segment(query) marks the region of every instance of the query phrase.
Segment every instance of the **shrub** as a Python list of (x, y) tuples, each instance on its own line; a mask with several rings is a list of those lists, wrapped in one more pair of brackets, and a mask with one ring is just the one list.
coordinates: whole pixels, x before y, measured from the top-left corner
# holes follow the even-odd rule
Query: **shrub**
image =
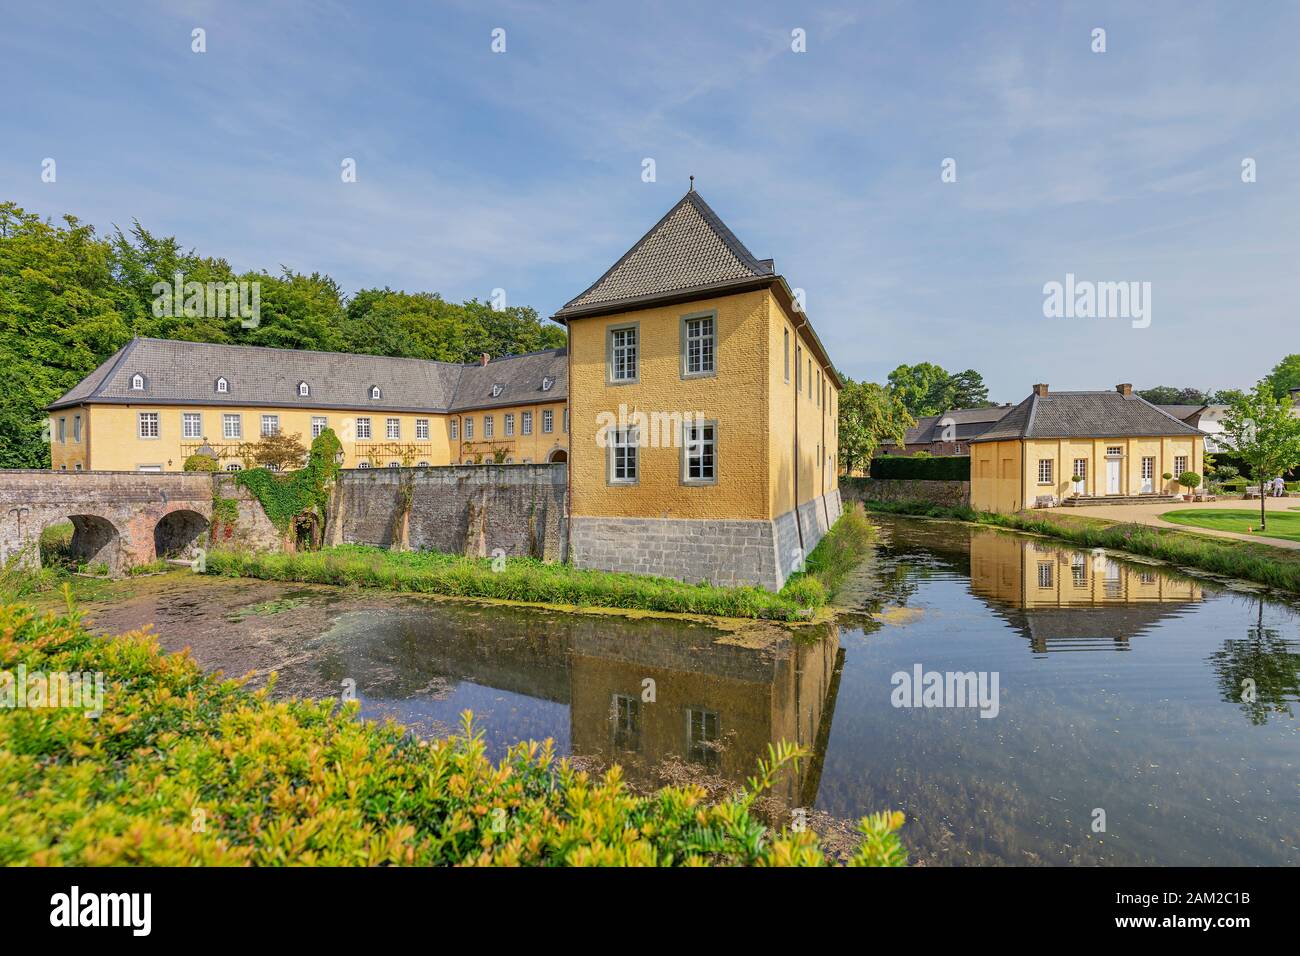
[(1194, 489), (1201, 484), (1201, 475), (1195, 472), (1188, 471), (1178, 475), (1178, 482), (1180, 486), (1190, 489)]
[(183, 464), (183, 471), (190, 472), (219, 472), (219, 464), (217, 459), (210, 455), (196, 453), (187, 457)]
[[(462, 733), (441, 740), (419, 741), (394, 724), (379, 725), (357, 719), (357, 704), (303, 700), (271, 701), (267, 691), (248, 693), (237, 682), (203, 674), (189, 656), (164, 654), (145, 630), (110, 639), (87, 634), (77, 614), (37, 616), (28, 606), (0, 604), (0, 668), (104, 673), (102, 716), (92, 720), (82, 709), (0, 708), (0, 865), (699, 865), (824, 865), (828, 861), (814, 833), (768, 830), (755, 814), (753, 802), (804, 755), (787, 744), (775, 746), (742, 793), (711, 805), (699, 787), (671, 787), (644, 797), (628, 792), (618, 766), (596, 779), (555, 758), (552, 743), (518, 742), (495, 766), (486, 758), (483, 738), (466, 713)], [(896, 833), (904, 821), (897, 812), (873, 814), (858, 824), (864, 838), (849, 865), (905, 865), (907, 856)]]
[(939, 480), (970, 481), (970, 456), (926, 457), (883, 456), (872, 459), (869, 477), (880, 480)]

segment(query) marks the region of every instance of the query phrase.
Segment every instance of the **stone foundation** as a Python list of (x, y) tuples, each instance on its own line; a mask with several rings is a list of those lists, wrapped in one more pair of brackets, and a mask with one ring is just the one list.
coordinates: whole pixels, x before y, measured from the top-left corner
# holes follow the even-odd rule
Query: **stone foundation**
[(813, 549), (842, 511), (837, 489), (773, 520), (679, 519), (574, 516), (570, 520), (570, 552), (575, 566), (593, 569), (664, 576), (689, 582), (705, 581), (720, 586), (756, 585), (778, 591), (803, 557)]

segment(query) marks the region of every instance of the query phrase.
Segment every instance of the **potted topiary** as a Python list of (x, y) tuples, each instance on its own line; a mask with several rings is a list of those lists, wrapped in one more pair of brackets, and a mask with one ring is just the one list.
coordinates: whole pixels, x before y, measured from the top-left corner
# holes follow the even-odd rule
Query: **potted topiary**
[(1164, 480), (1166, 489), (1168, 488), (1168, 483), (1172, 480), (1174, 476), (1170, 472), (1166, 472), (1162, 474), (1162, 479)]
[(1193, 494), (1185, 497), (1193, 497), (1195, 489), (1201, 484), (1201, 475), (1195, 472), (1187, 471), (1178, 476), (1178, 481), (1179, 485), (1188, 489)]
[(1084, 484), (1086, 480), (1085, 476), (1075, 473), (1077, 474), (1072, 475), (1073, 489), (1074, 498), (1079, 498), (1083, 493)]

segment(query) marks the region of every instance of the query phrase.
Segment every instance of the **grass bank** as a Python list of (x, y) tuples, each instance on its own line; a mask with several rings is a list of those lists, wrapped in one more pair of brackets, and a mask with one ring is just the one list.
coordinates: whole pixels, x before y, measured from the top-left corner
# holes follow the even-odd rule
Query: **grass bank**
[(1300, 541), (1300, 513), (1268, 512), (1266, 531), (1260, 532), (1260, 514), (1258, 510), (1240, 509), (1177, 509), (1160, 515), (1163, 520), (1187, 526), (1257, 535), (1262, 539), (1273, 538)]
[(579, 607), (595, 607), (792, 621), (826, 605), (846, 572), (864, 556), (875, 535), (861, 507), (848, 509), (808, 557), (805, 571), (791, 577), (779, 594), (757, 587), (718, 587), (703, 583), (686, 583), (667, 578), (574, 568), (570, 565), (547, 563), (531, 558), (478, 559), (433, 552), (396, 552), (371, 546), (347, 545), (296, 554), (213, 551), (205, 558), (208, 573), (323, 584), (372, 587), (390, 590)]
[(873, 512), (949, 518), (1015, 530), (1039, 533), (1089, 548), (1110, 548), (1262, 584), (1279, 589), (1300, 593), (1300, 552), (1251, 542), (1230, 541), (1197, 534), (1131, 523), (1110, 522), (1102, 519), (1031, 513), (997, 514), (966, 508), (949, 508), (918, 501), (914, 502), (865, 502), (866, 509)]
[[(645, 797), (627, 791), (617, 767), (596, 780), (555, 759), (550, 743), (520, 742), (497, 765), (490, 762), (467, 714), (461, 734), (429, 742), (417, 741), (396, 725), (360, 721), (355, 703), (297, 700), (278, 702), (202, 672), (189, 656), (164, 654), (145, 631), (107, 638), (87, 634), (76, 613), (39, 615), (23, 604), (0, 605), (0, 670), (25, 665), (28, 674), (99, 673), (105, 677), (101, 716), (94, 720), (82, 708), (0, 707), (0, 865), (825, 865), (827, 858), (813, 832), (769, 831), (753, 811), (754, 800), (803, 756), (789, 746), (776, 747), (741, 794), (711, 805), (699, 787), (669, 788)], [(907, 859), (896, 832), (903, 822), (901, 812), (864, 817), (853, 865), (904, 865)]]

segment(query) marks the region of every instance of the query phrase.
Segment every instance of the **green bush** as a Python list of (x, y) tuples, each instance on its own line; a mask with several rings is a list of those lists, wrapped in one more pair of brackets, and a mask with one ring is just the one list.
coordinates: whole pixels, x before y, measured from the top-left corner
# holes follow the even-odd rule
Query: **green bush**
[(186, 458), (183, 464), (183, 470), (187, 472), (215, 472), (219, 471), (219, 464), (217, 459), (210, 455), (196, 453), (191, 455)]
[[(203, 674), (189, 656), (164, 654), (144, 630), (111, 639), (88, 634), (76, 614), (38, 616), (26, 605), (0, 605), (0, 667), (38, 672), (100, 672), (106, 677), (102, 716), (92, 720), (83, 709), (0, 708), (0, 865), (153, 866), (234, 865), (825, 865), (828, 861), (814, 832), (771, 831), (755, 816), (754, 801), (804, 755), (786, 744), (777, 746), (742, 793), (711, 805), (698, 787), (672, 787), (644, 797), (628, 792), (618, 766), (596, 779), (555, 758), (551, 741), (517, 743), (495, 766), (486, 758), (483, 740), (466, 713), (462, 734), (423, 742), (394, 725), (359, 721), (356, 704), (303, 700), (271, 701), (266, 691), (249, 694), (234, 681)], [(863, 839), (850, 865), (906, 865), (906, 854), (897, 836), (903, 814), (877, 813), (859, 822)]]
[(970, 481), (970, 456), (925, 457), (881, 456), (871, 460), (870, 477), (879, 480), (937, 480)]

